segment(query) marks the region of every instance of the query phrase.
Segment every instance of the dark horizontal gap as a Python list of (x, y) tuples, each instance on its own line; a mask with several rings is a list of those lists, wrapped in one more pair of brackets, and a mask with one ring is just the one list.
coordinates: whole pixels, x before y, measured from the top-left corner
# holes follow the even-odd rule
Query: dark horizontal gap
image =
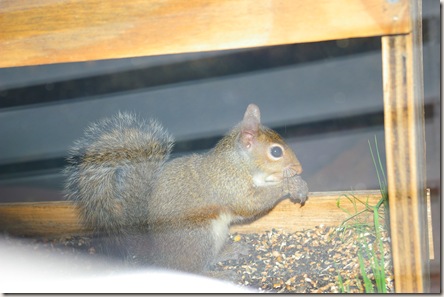
[[(368, 114), (337, 118), (318, 121), (315, 122), (290, 125), (283, 127), (274, 127), (275, 131), (284, 136), (284, 138), (293, 137), (313, 136), (338, 131), (357, 129), (364, 127), (383, 125), (383, 112), (368, 113)], [(60, 170), (67, 165), (65, 158), (60, 157), (56, 158), (46, 159), (0, 165), (0, 179), (8, 178), (12, 178), (18, 174), (25, 173), (30, 175), (34, 172), (36, 175), (42, 170)], [(212, 149), (223, 136), (217, 135), (215, 136), (202, 138), (191, 140), (176, 142), (173, 152), (174, 155), (180, 155), (188, 152)]]
[(275, 68), (349, 55), (378, 50), (381, 48), (380, 38), (373, 37), (314, 43), (283, 45), (250, 49), (246, 51), (233, 53), (225, 53), (220, 56), (145, 68), (98, 75), (62, 81), (56, 81), (25, 87), (0, 90), (0, 108), (22, 107), (28, 105), (58, 102), (88, 97), (156, 87), (172, 84), (234, 75)]
[[(349, 131), (373, 127), (384, 126), (384, 116), (383, 111), (376, 111), (363, 114), (344, 116), (311, 122), (275, 127), (271, 127), (285, 139), (291, 138), (310, 137), (316, 137), (328, 133)], [(0, 180), (26, 176), (30, 176), (39, 174), (43, 171), (60, 171), (67, 165), (66, 159), (62, 157), (46, 159), (0, 165)], [(182, 155), (190, 152), (207, 150), (213, 148), (224, 135), (215, 135), (215, 136), (176, 142), (173, 151), (174, 156)], [(425, 104), (425, 119), (433, 118), (434, 104)]]

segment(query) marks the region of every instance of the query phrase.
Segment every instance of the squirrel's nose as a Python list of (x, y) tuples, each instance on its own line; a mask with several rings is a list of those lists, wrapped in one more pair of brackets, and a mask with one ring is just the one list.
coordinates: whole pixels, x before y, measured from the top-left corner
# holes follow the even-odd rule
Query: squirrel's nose
[(301, 165), (299, 164), (293, 164), (289, 166), (289, 169), (296, 174), (299, 175), (301, 174), (303, 170)]

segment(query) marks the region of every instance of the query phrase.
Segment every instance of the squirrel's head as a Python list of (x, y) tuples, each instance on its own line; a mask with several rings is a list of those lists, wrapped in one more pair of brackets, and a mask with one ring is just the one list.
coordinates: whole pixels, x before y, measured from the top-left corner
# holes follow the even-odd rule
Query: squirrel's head
[(244, 156), (249, 159), (248, 162), (251, 166), (254, 185), (257, 187), (282, 185), (284, 191), (287, 191), (290, 197), (299, 199), (302, 203), (304, 202), (308, 191), (306, 183), (299, 176), (302, 172), (302, 167), (298, 159), (292, 150), (276, 132), (262, 125), (261, 124), (259, 107), (254, 104), (250, 104), (247, 108), (243, 119), (237, 128), (237, 145)]
[(254, 104), (250, 104), (247, 108), (243, 120), (234, 128), (218, 143), (214, 149), (215, 155), (219, 157), (223, 154), (227, 156), (233, 172), (239, 171), (244, 178), (247, 170), (253, 187), (278, 187), (282, 189), (282, 196), (277, 198), (288, 197), (295, 202), (300, 201), (302, 206), (307, 198), (308, 190), (307, 184), (301, 177), (302, 167), (294, 152), (291, 149), (276, 132), (262, 125), (260, 119), (260, 109)]

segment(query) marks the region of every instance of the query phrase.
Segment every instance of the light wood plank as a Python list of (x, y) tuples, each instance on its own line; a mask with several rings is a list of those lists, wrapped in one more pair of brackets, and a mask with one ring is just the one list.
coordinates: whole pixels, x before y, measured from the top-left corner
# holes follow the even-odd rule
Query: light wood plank
[(391, 1), (381, 0), (367, 0), (363, 1), (351, 0), (297, 0), (272, 1), (268, 0), (224, 0), (218, 1), (196, 0), (129, 0), (123, 1), (101, 0), (52, 0), (28, 1), (2, 0), (0, 4), (0, 67), (20, 66), (117, 58), (189, 52), (219, 50), (316, 41), (406, 33), (411, 30), (408, 20), (408, 0)]
[[(254, 232), (260, 232), (274, 228), (280, 228), (290, 232), (313, 228), (322, 224), (329, 226), (337, 226), (348, 217), (346, 213), (339, 209), (336, 204), (338, 198), (342, 196), (341, 200), (341, 206), (350, 211), (353, 207), (343, 196), (353, 194), (364, 201), (368, 198), (370, 204), (375, 205), (381, 196), (379, 191), (361, 191), (357, 192), (324, 192), (310, 193), (310, 197), (303, 207), (286, 200), (277, 205), (271, 212), (254, 222), (248, 224), (233, 226), (231, 231), (243, 233)], [(90, 233), (91, 230), (84, 229), (79, 221), (78, 211), (71, 202), (62, 201), (60, 202), (20, 203), (8, 203), (0, 204), (0, 230), (18, 235), (37, 236), (59, 236), (64, 235)]]
[(412, 1), (411, 12), (414, 25), (414, 32), (406, 35), (382, 37), (383, 57), (383, 76), (386, 150), (391, 232), (396, 293), (427, 292), (429, 288), (429, 264), (427, 226), (425, 171), (425, 152), (422, 63), (421, 22), (421, 1)]
[(435, 259), (434, 254), (434, 249), (433, 234), (432, 217), (431, 212), (432, 214), (431, 206), (432, 208), (431, 203), (430, 190), (428, 187), (426, 190), (427, 218), (428, 237), (429, 247), (429, 256), (430, 260), (434, 260)]
[[(364, 202), (367, 201), (371, 205), (375, 205), (381, 198), (380, 191), (373, 191), (341, 192), (315, 192), (311, 193), (305, 205), (301, 207), (300, 204), (296, 204), (286, 199), (280, 203), (268, 214), (249, 224), (232, 226), (231, 232), (250, 233), (262, 232), (273, 228), (280, 229), (290, 232), (301, 231), (313, 228), (320, 225), (331, 226), (338, 226), (349, 217), (349, 214), (338, 208), (337, 202), (340, 197), (340, 206), (350, 213), (354, 213), (353, 204), (347, 200), (346, 195), (350, 197), (354, 196)], [(364, 209), (364, 205), (357, 203), (357, 210), (360, 211)], [(369, 212), (367, 219), (373, 215)]]
[(78, 211), (72, 203), (65, 201), (58, 201), (56, 202), (22, 203), (6, 203), (0, 204), (0, 231), (5, 231), (13, 235), (36, 236), (41, 236), (56, 237), (66, 235), (90, 233), (82, 225), (79, 220)]

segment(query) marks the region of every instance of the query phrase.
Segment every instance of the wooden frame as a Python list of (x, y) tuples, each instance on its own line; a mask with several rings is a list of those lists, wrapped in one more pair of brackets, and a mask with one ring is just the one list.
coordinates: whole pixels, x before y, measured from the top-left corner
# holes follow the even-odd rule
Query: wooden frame
[(421, 20), (420, 2), (411, 1), (412, 32), (404, 35), (388, 36), (382, 36), (384, 103), (386, 151), (387, 157), (387, 166), (390, 209), (396, 210), (391, 213), (391, 233), (394, 269), (396, 285), (396, 290), (400, 292), (422, 292), (429, 287), (429, 254), (426, 214), (427, 210), (425, 178), (425, 130), (424, 117)]
[[(385, 123), (388, 181), (391, 216), (392, 249), (395, 274), (396, 292), (424, 292), (428, 290), (429, 267), (425, 198), (425, 151), (422, 72), (421, 0), (369, 0), (365, 1), (347, 0), (325, 0), (241, 1), (233, 0), (215, 1), (193, 0), (184, 1), (172, 0), (127, 0), (123, 2), (96, 0), (81, 0), (67, 1), (59, 0), (21, 1), (5, 0), (0, 3), (0, 67), (7, 67), (152, 55), (263, 46), (359, 37), (382, 36)], [(6, 217), (21, 206), (2, 205), (0, 209), (3, 219), (0, 223), (2, 227), (37, 214), (35, 207), (28, 216)], [(22, 205), (22, 215), (28, 208)]]
[[(338, 211), (337, 199), (341, 197), (341, 206), (352, 214), (354, 210), (352, 204), (347, 202), (344, 195), (353, 195), (365, 202), (368, 198), (369, 205), (375, 205), (381, 197), (380, 191), (360, 191), (351, 193), (343, 192), (309, 193), (310, 200), (303, 207), (288, 200), (282, 201), (268, 214), (251, 223), (232, 226), (231, 232), (245, 233), (262, 231), (271, 229), (270, 226), (290, 232), (300, 231), (314, 228), (322, 224), (329, 226), (337, 226), (349, 216), (346, 212)], [(2, 229), (12, 234), (31, 236), (52, 236), (56, 237), (71, 234), (81, 234), (91, 232), (80, 224), (76, 207), (72, 203), (65, 201), (55, 202), (27, 203), (5, 203), (0, 206), (0, 225)], [(363, 205), (357, 205), (358, 212), (364, 209)], [(283, 216), (287, 219), (282, 220)]]
[(154, 55), (164, 54), (228, 49), (360, 37), (407, 33), (411, 31), (408, 1), (384, 1), (323, 0), (273, 1), (230, 0), (216, 1), (194, 0), (128, 0), (121, 4), (100, 0), (79, 0), (73, 1), (53, 0), (25, 1), (3, 0), (0, 4), (0, 57), (0, 67), (5, 67)]

